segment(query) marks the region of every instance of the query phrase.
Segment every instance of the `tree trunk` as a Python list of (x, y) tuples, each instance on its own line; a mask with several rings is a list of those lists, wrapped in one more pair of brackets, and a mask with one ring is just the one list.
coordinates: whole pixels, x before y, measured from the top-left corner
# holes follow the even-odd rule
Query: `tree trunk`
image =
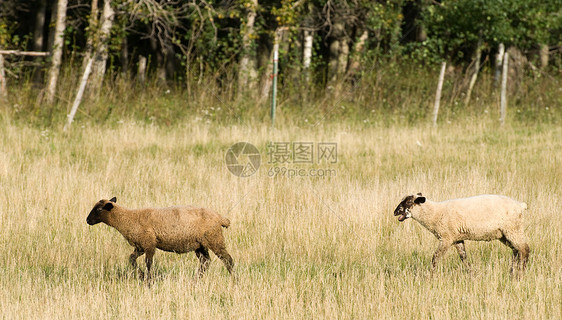
[(94, 93), (97, 93), (102, 84), (105, 73), (108, 56), (108, 44), (110, 37), (110, 33), (113, 23), (115, 13), (113, 8), (111, 6), (111, 0), (105, 0), (104, 2), (99, 33), (99, 39), (95, 45), (95, 51), (94, 62), (92, 66), (92, 89)]
[(337, 79), (338, 61), (339, 61), (338, 57), (340, 49), (340, 43), (339, 39), (334, 39), (331, 43), (329, 47), (329, 51), (328, 74), (328, 82), (331, 83), (335, 82)]
[(347, 70), (349, 55), (349, 39), (345, 36), (340, 42), (340, 50), (338, 56), (338, 64), (337, 73), (338, 79), (343, 78)]
[(85, 49), (85, 54), (82, 63), (82, 70), (86, 70), (85, 69), (92, 55), (94, 48), (94, 39), (96, 38), (98, 27), (99, 17), (98, 4), (98, 0), (92, 0), (91, 7), (88, 30), (89, 28)]
[(120, 59), (121, 67), (121, 72), (122, 76), (127, 78), (129, 74), (129, 69), (128, 71), (129, 63), (129, 59), (128, 42), (127, 37), (123, 37), (122, 39), (121, 46), (121, 55)]
[(64, 43), (64, 32), (66, 25), (66, 20), (67, 0), (58, 0), (56, 18), (56, 22), (54, 40), (52, 54), (52, 63), (49, 72), (46, 101), (49, 105), (54, 102), (56, 92), (56, 88), (61, 66), (62, 54)]
[(46, 0), (39, 0), (37, 10), (35, 17), (35, 24), (33, 36), (32, 51), (42, 51), (44, 42), (44, 31), (46, 15), (46, 9), (47, 5)]
[(309, 76), (310, 70), (309, 72), (311, 61), (313, 44), (314, 32), (312, 31), (304, 31), (303, 60), (303, 69), (305, 76), (305, 80), (308, 84), (310, 75)]
[(164, 50), (166, 50), (162, 47), (157, 49), (155, 54), (156, 56), (156, 75), (159, 83), (161, 84), (165, 84), (166, 80), (166, 73), (165, 58), (165, 54)]
[(146, 57), (141, 55), (140, 57), (139, 55), (138, 65), (137, 76), (137, 80), (140, 84), (144, 84), (146, 75), (147, 58)]
[(494, 85), (497, 88), (499, 86), (502, 70), (502, 64), (505, 51), (505, 45), (501, 42), (498, 47), (498, 51), (496, 55), (495, 64)]
[[(263, 83), (261, 96), (260, 103), (264, 101), (268, 96), (272, 86), (273, 76), (274, 69), (273, 71), (274, 50), (272, 49), (269, 56), (266, 66), (265, 72), (263, 76)], [(274, 33), (274, 37), (273, 46), (278, 45), (284, 35), (285, 28), (279, 26)]]
[(345, 33), (345, 25), (343, 19), (340, 19), (334, 23), (332, 32), (333, 36), (333, 40), (329, 48), (328, 78), (328, 83), (335, 83), (341, 81), (347, 69), (349, 53), (349, 40)]
[(50, 18), (48, 26), (48, 33), (47, 46), (46, 51), (51, 52), (53, 51), (55, 36), (55, 32), (51, 29), (56, 25), (56, 21), (57, 17), (56, 15), (58, 2), (55, 0), (53, 0), (50, 6), (51, 11)]
[(257, 58), (254, 48), (254, 42), (253, 38), (255, 33), (255, 20), (257, 15), (256, 10), (258, 6), (258, 0), (250, 0), (250, 5), (247, 12), (246, 23), (242, 30), (243, 30), (242, 48), (241, 57), (239, 65), (238, 84), (238, 93), (240, 94), (245, 91), (254, 89), (257, 76)]
[(94, 44), (97, 33), (99, 27), (98, 25), (99, 19), (98, 0), (92, 0), (90, 14), (88, 30), (88, 36), (86, 42), (86, 55), (83, 60), (84, 70), (87, 65), (90, 59), (90, 57), (94, 49), (95, 44)]
[[(46, 0), (38, 0), (37, 11), (35, 15), (35, 25), (33, 34), (32, 51), (43, 51), (44, 39), (44, 31), (46, 16), (46, 11), (47, 5)], [(34, 82), (39, 83), (42, 77), (41, 67), (36, 67), (33, 73)], [(35, 58), (35, 63), (40, 64), (43, 60), (43, 58)]]
[(361, 56), (363, 53), (366, 42), (368, 38), (368, 32), (369, 31), (365, 30), (358, 39), (355, 45), (354, 51), (352, 55), (352, 58), (351, 63), (349, 67), (349, 71), (348, 72), (349, 76), (353, 75), (359, 68), (361, 64)]
[(540, 63), (541, 69), (546, 69), (544, 68), (548, 67), (549, 59), (549, 46), (546, 44), (540, 44)]
[[(166, 77), (169, 78), (174, 78), (176, 69), (175, 58), (175, 54), (173, 46), (171, 42), (167, 41), (166, 40), (166, 45), (162, 50), (164, 51), (165, 63), (165, 67)], [(198, 78), (201, 79), (202, 77)]]
[(82, 100), (82, 97), (92, 68), (93, 62), (93, 58), (90, 58), (86, 66), (78, 89), (77, 94), (73, 103), (70, 114), (67, 117), (67, 122), (62, 130), (67, 131), (74, 119), (77, 110)]
[(0, 54), (0, 98), (1, 100), (5, 100), (7, 97), (7, 93), (5, 73), (4, 64), (4, 55)]
[(509, 58), (509, 53), (505, 52), (503, 60), (502, 85), (501, 83), (500, 109), (500, 124), (503, 125), (505, 121), (507, 108), (507, 93), (506, 95), (507, 87), (507, 82), (509, 67), (508, 68)]
[(472, 74), (467, 92), (465, 99), (465, 105), (466, 105), (470, 102), (472, 91), (476, 82), (480, 67), (480, 63), (482, 51), (482, 47), (481, 40), (479, 40), (477, 46), (475, 54), (474, 63), (474, 69)]
[(436, 127), (437, 125), (438, 112), (439, 112), (441, 96), (444, 79), (446, 68), (446, 62), (442, 62), (442, 64), (436, 92), (434, 107), (433, 114), (433, 126)]

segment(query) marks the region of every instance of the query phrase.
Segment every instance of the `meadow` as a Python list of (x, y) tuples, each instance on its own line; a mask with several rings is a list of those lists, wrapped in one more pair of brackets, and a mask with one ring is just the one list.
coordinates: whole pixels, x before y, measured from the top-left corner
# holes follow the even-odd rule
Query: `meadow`
[[(495, 120), (471, 119), (431, 127), (425, 124), (355, 125), (332, 121), (315, 125), (271, 127), (268, 123), (219, 125), (194, 120), (168, 127), (125, 120), (108, 125), (77, 123), (68, 133), (5, 120), (0, 127), (0, 315), (6, 319), (108, 319), (170, 318), (297, 319), (307, 318), (348, 319), (558, 319), (562, 318), (562, 246), (560, 210), (562, 203), (562, 128), (558, 125), (524, 125), (517, 123), (500, 128)], [(127, 208), (192, 204), (212, 208), (232, 220), (231, 227), (224, 231), (228, 248), (235, 261), (237, 280), (232, 281), (221, 262), (213, 254), (210, 269), (203, 279), (195, 281), (198, 262), (194, 254), (179, 255), (157, 251), (154, 262), (155, 281), (150, 289), (134, 276), (127, 260), (132, 249), (117, 231), (104, 225), (87, 226), (85, 218), (97, 200), (114, 197)], [(412, 219), (401, 223), (391, 213), (404, 195), (420, 191), (431, 200), (440, 200), (486, 193), (504, 194), (529, 204), (524, 218), (532, 254), (525, 277), (519, 281), (510, 278), (511, 250), (498, 242), (467, 242), (467, 252), (472, 271), (465, 271), (454, 249), (448, 252), (434, 276), (430, 275), (431, 256), (437, 245), (436, 238)], [(315, 153), (313, 163), (273, 163), (267, 151), (270, 143), (337, 143), (337, 161), (318, 161)], [(244, 178), (229, 173), (224, 158), (229, 147), (240, 140), (252, 143), (261, 153), (261, 165), (257, 173)], [(269, 174), (277, 168), (302, 169), (308, 174), (297, 176)], [(311, 169), (329, 171), (329, 176), (310, 176)]]

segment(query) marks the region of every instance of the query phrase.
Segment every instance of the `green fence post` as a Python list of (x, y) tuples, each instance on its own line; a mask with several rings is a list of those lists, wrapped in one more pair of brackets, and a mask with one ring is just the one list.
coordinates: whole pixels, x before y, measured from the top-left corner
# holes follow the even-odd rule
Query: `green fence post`
[(279, 45), (276, 40), (273, 49), (273, 62), (272, 83), (272, 90), (271, 111), (271, 116), (272, 126), (273, 126), (275, 122), (276, 100), (277, 84), (278, 62), (278, 51)]

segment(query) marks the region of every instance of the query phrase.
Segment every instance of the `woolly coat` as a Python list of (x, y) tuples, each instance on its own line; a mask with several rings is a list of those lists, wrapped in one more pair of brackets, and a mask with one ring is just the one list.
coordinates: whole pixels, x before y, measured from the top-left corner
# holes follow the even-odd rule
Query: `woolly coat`
[[(129, 209), (112, 202), (113, 206), (110, 211), (102, 210), (99, 216), (99, 221), (92, 220), (93, 223), (103, 222), (119, 231), (132, 246), (139, 249), (156, 248), (166, 251), (180, 253), (184, 253), (195, 250), (202, 246), (213, 248), (225, 246), (221, 228), (230, 226), (230, 221), (217, 213), (208, 209), (187, 206), (181, 207)], [(99, 206), (103, 207), (108, 201), (101, 200), (94, 208), (92, 212)]]
[(473, 197), (436, 202), (428, 200), (421, 204), (410, 208), (411, 217), (425, 227), (439, 239), (447, 240), (453, 242), (468, 240), (487, 241), (499, 239), (505, 234), (518, 234), (523, 237), (522, 213), (528, 207), (525, 203), (514, 200), (508, 197), (496, 195), (481, 195)]

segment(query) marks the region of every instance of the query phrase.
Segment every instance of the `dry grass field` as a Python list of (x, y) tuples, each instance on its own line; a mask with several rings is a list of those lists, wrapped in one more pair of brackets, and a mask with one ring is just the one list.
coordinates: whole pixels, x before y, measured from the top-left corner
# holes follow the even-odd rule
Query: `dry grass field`
[[(109, 127), (77, 124), (68, 134), (4, 122), (0, 127), (0, 315), (6, 319), (152, 319), (156, 318), (293, 319), (562, 319), (562, 127), (498, 127), (496, 123), (471, 121), (443, 125), (438, 130), (425, 126), (356, 127), (332, 123), (315, 127), (270, 129), (267, 125), (221, 127), (196, 122), (170, 128), (142, 125), (127, 121)], [(201, 281), (194, 281), (198, 264), (195, 254), (179, 255), (157, 251), (154, 262), (155, 281), (150, 289), (133, 276), (127, 257), (133, 250), (118, 232), (103, 224), (89, 227), (84, 220), (97, 200), (116, 196), (119, 203), (130, 208), (190, 204), (213, 208), (233, 221), (225, 233), (228, 249), (234, 259), (237, 281), (232, 281), (221, 262), (214, 255), (207, 275)], [(466, 273), (454, 249), (448, 252), (434, 276), (430, 275), (431, 256), (437, 245), (437, 239), (412, 219), (400, 224), (392, 214), (403, 195), (422, 191), (429, 199), (440, 200), (486, 193), (503, 194), (528, 203), (525, 228), (530, 239), (531, 255), (526, 276), (518, 282), (509, 277), (511, 250), (498, 242), (467, 242), (468, 259), (473, 269)], [(268, 142), (279, 143), (337, 143), (337, 163), (324, 162), (304, 163), (274, 164), (267, 153)], [(258, 173), (244, 179), (228, 172), (224, 157), (230, 145), (243, 140), (254, 144), (262, 155)], [(294, 176), (271, 174), (285, 169), (304, 169), (306, 175)], [(331, 173), (325, 177), (310, 176), (319, 170)]]

